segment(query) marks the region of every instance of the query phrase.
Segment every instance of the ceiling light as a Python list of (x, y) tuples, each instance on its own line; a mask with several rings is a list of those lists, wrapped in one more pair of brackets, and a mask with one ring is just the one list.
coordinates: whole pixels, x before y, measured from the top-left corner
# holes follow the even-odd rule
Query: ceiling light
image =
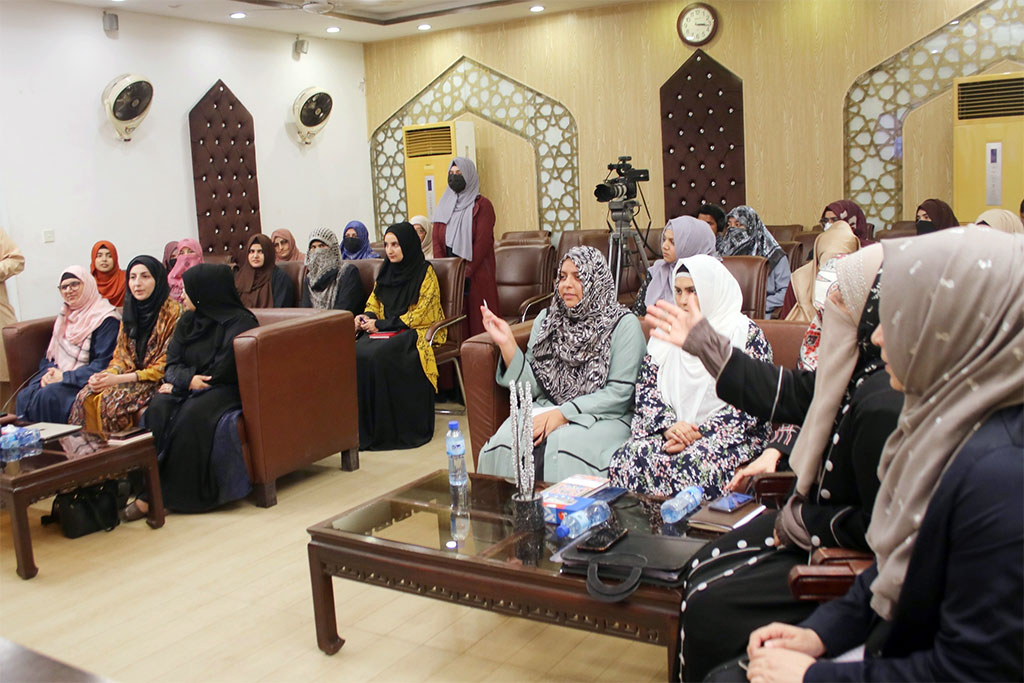
[(540, 5), (537, 5), (530, 7), (530, 12), (537, 13), (545, 11), (545, 7)]
[(235, 12), (230, 14), (230, 18), (235, 19), (243, 19), (247, 17), (246, 13), (242, 12)]
[(336, 26), (331, 26), (326, 29), (327, 34), (328, 33), (338, 33), (340, 30), (340, 28)]
[(421, 31), (426, 31), (431, 29), (432, 28), (430, 24), (423, 23), (425, 24), (421, 24), (416, 28)]

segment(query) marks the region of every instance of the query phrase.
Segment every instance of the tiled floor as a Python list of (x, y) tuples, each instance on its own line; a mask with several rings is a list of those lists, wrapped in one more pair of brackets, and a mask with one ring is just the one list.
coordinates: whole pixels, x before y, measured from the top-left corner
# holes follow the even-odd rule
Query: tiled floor
[(279, 482), (278, 506), (264, 510), (244, 501), (206, 515), (170, 515), (164, 528), (153, 531), (141, 521), (74, 540), (65, 539), (55, 527), (40, 527), (39, 518), (48, 511), (49, 500), (32, 507), (32, 534), (39, 575), (28, 582), (16, 577), (8, 515), (0, 513), (0, 636), (99, 675), (123, 682), (372, 680), (377, 681), (632, 681), (665, 680), (667, 658), (663, 648), (496, 614), (344, 580), (335, 579), (339, 632), (346, 642), (339, 654), (329, 658), (316, 648), (306, 554), (306, 527), (445, 465), (444, 419), (440, 415), (433, 442), (413, 451), (361, 452), (361, 470), (342, 473), (337, 454)]

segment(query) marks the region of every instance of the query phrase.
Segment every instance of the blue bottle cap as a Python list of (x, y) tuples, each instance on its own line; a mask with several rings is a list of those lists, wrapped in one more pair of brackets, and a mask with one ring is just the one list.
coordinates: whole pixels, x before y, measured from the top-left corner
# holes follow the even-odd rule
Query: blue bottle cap
[(557, 538), (563, 538), (569, 534), (569, 528), (563, 524), (556, 527), (555, 534)]
[(459, 428), (459, 424), (457, 420), (451, 420), (448, 424), (448, 429), (451, 430), (455, 430)]

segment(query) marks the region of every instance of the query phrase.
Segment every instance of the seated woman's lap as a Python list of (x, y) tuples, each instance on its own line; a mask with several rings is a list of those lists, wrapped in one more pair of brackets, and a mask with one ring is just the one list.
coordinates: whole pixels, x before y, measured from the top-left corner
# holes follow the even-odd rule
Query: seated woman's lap
[(78, 392), (78, 388), (60, 383), (49, 384), (45, 387), (40, 387), (39, 382), (45, 371), (40, 371), (30, 379), (17, 395), (16, 402), (17, 413), (33, 421), (66, 422), (73, 401)]

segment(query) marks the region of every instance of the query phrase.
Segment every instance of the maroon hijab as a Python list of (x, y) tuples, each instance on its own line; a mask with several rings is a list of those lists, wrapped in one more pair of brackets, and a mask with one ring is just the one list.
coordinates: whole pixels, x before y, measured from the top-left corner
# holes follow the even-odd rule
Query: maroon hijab
[(959, 227), (959, 221), (950, 206), (941, 200), (937, 199), (927, 199), (917, 207), (917, 211), (924, 210), (928, 215), (929, 219), (936, 230), (940, 230), (952, 227)]
[(824, 213), (829, 210), (833, 211), (840, 219), (849, 223), (860, 243), (861, 247), (874, 243), (869, 231), (864, 213), (856, 203), (850, 200), (843, 199), (828, 204), (822, 214), (822, 218), (824, 218)]

